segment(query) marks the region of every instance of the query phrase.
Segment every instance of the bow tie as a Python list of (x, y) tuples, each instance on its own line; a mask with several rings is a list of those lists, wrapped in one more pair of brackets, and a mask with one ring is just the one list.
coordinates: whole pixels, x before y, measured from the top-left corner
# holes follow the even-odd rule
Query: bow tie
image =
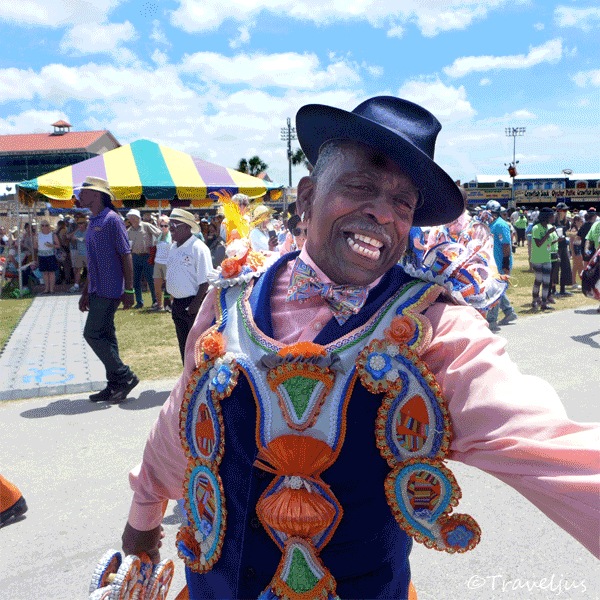
[(339, 324), (343, 325), (350, 316), (359, 312), (366, 301), (370, 288), (362, 286), (326, 284), (320, 281), (316, 272), (299, 258), (297, 258), (293, 267), (286, 300), (303, 302), (314, 296), (320, 295), (325, 299)]

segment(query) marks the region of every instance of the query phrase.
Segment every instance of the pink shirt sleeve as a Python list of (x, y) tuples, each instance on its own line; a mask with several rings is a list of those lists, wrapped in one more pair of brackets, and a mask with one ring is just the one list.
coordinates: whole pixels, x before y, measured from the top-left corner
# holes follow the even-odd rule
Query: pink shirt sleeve
[(129, 524), (138, 530), (145, 531), (153, 529), (159, 525), (163, 517), (163, 501), (170, 499), (180, 499), (183, 495), (182, 487), (187, 461), (182, 448), (179, 433), (179, 414), (185, 390), (194, 370), (194, 354), (195, 342), (201, 334), (211, 326), (215, 317), (215, 305), (216, 291), (213, 287), (208, 293), (197, 315), (186, 345), (184, 371), (161, 410), (148, 438), (141, 463), (130, 472), (129, 479), (134, 495), (128, 519)]
[(470, 307), (453, 306), (437, 303), (425, 313), (433, 325), (433, 341), (422, 357), (439, 382), (448, 405), (455, 436), (449, 457), (487, 472), (514, 488), (582, 544), (596, 556), (600, 555), (600, 424), (579, 424), (568, 419), (564, 407), (550, 384), (537, 377), (522, 374), (505, 351), (506, 341), (490, 332), (484, 319)]

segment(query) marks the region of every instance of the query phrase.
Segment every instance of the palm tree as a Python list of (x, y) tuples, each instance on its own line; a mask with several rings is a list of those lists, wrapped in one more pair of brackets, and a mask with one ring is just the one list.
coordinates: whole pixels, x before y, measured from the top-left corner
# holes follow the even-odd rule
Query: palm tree
[(304, 166), (311, 174), (313, 168), (312, 166), (306, 157), (302, 149), (298, 148), (295, 153), (292, 154), (291, 159), (292, 165), (296, 166), (300, 165)]
[(268, 166), (265, 162), (261, 160), (259, 156), (253, 156), (248, 160), (244, 158), (240, 159), (236, 170), (253, 176), (257, 176), (258, 174), (267, 170)]

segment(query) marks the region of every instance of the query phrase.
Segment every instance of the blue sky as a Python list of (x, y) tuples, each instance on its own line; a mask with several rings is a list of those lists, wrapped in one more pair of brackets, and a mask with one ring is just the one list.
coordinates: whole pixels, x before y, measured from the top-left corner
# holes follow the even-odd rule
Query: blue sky
[[(22, 0), (0, 3), (0, 134), (50, 131), (50, 124), (59, 118), (67, 119), (76, 130), (109, 129), (122, 144), (144, 137), (231, 168), (242, 158), (258, 154), (268, 165), (272, 179), (287, 184), (287, 152), (279, 131), (304, 103), (320, 102), (351, 110), (368, 97), (387, 94), (408, 98), (430, 109), (442, 123), (435, 159), (455, 179), (468, 180), (479, 174), (505, 174), (504, 164), (512, 160), (512, 139), (505, 136), (505, 127), (527, 127), (524, 137), (516, 139), (520, 174), (554, 174), (568, 168), (577, 173), (600, 172), (600, 9), (594, 1), (501, 0), (356, 0), (352, 3), (305, 0)], [(293, 184), (307, 171), (298, 166), (293, 172)]]

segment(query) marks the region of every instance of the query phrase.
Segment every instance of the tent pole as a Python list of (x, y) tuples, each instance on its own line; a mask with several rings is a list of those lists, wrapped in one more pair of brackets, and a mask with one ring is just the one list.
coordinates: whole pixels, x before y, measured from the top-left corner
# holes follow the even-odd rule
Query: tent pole
[(18, 213), (17, 218), (18, 233), (17, 252), (17, 265), (19, 285), (19, 296), (22, 297), (22, 272), (20, 268), (21, 250), (21, 232), (22, 234), (21, 225), (21, 204), (19, 196), (19, 189), (17, 185), (17, 209)]

